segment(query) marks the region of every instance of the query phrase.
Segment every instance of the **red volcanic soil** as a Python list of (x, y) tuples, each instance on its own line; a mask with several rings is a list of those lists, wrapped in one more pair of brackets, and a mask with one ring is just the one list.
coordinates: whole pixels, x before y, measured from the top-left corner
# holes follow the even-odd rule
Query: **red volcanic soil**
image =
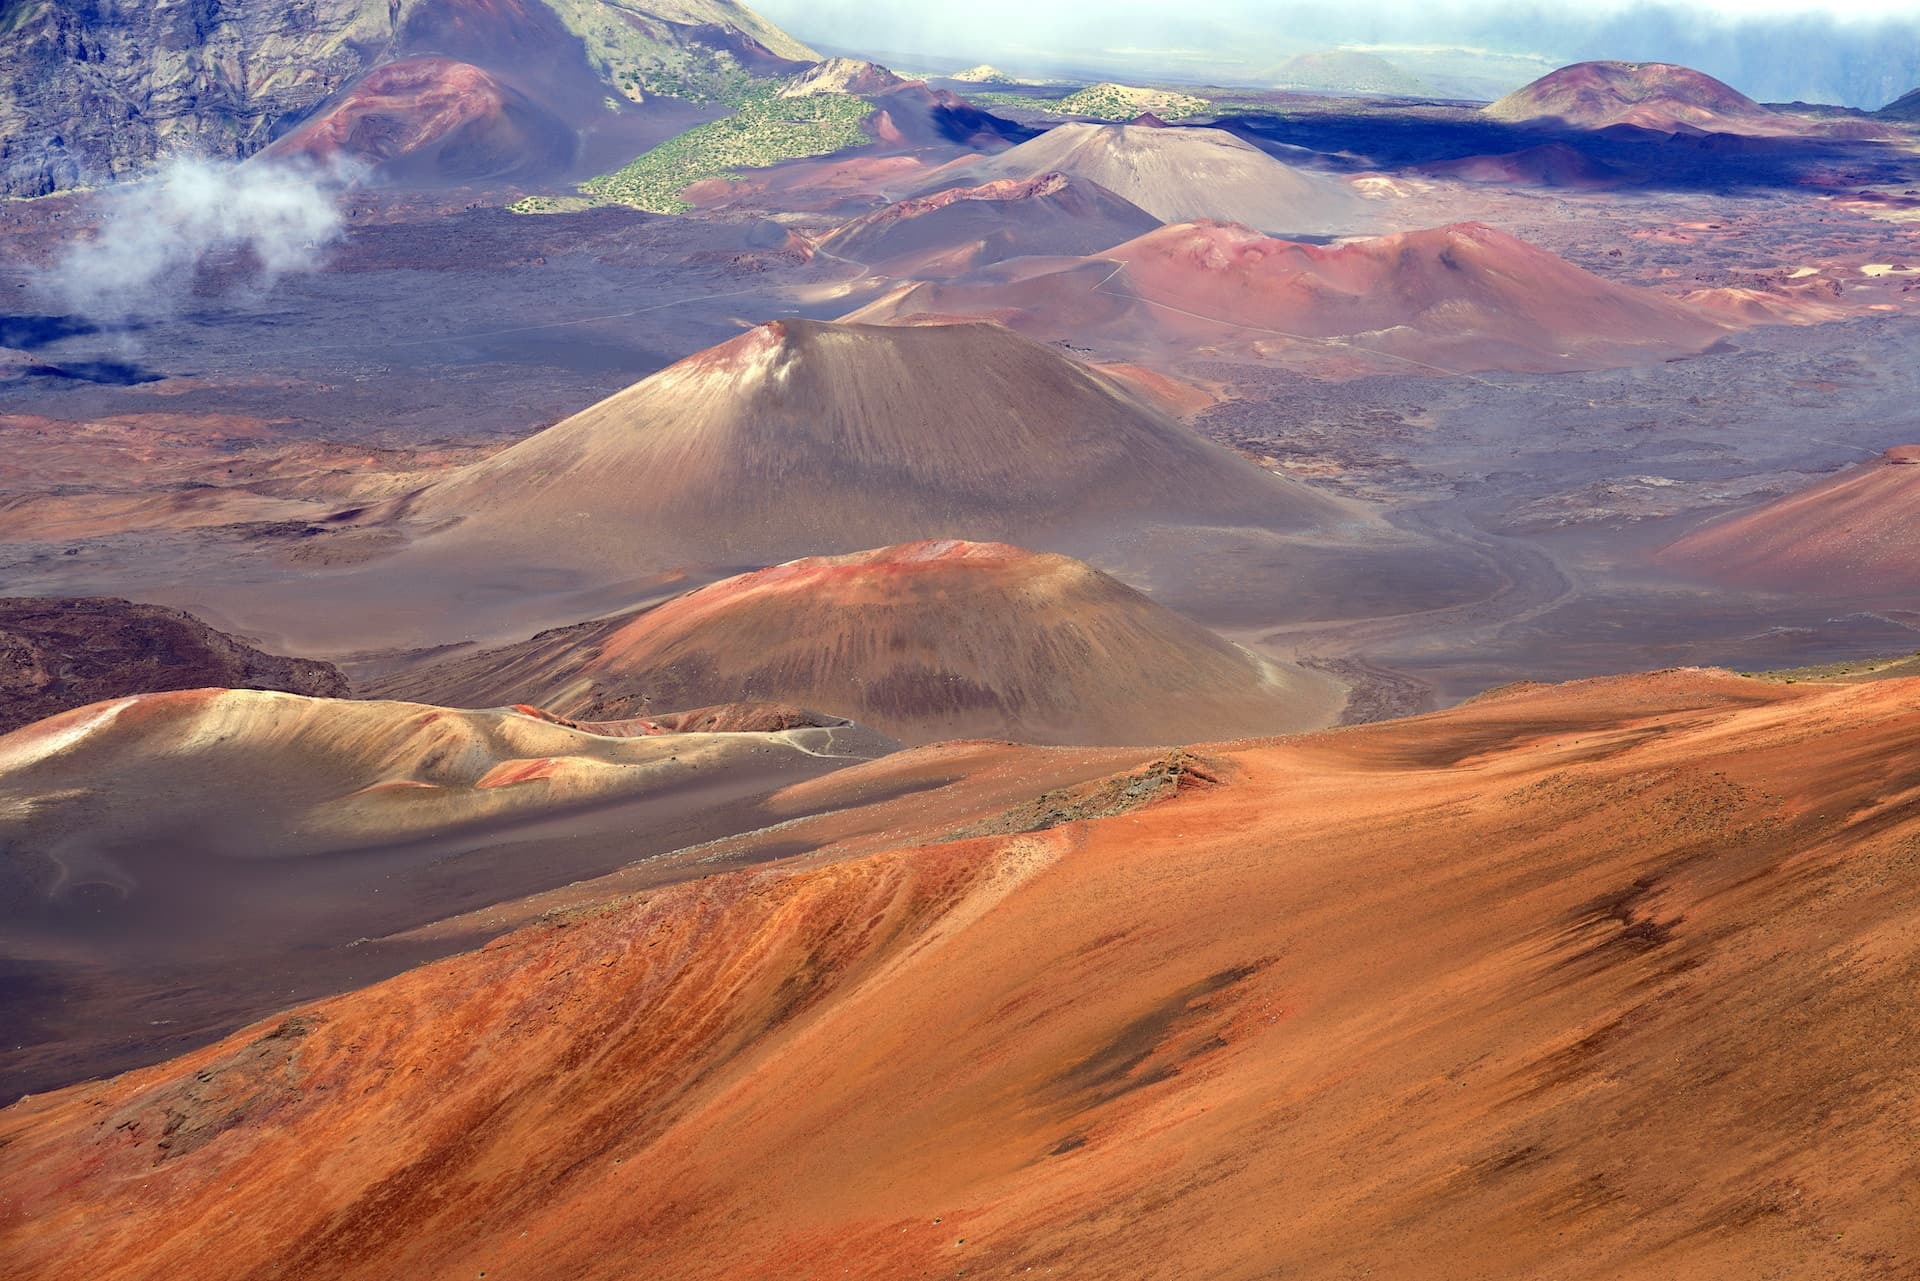
[(1503, 232), (1471, 223), (1323, 246), (1278, 240), (1232, 225), (1200, 223), (1167, 227), (1110, 250), (1091, 262), (1043, 268), (1014, 264), (948, 284), (913, 285), (856, 314), (856, 318), (909, 322), (922, 315), (988, 314), (1038, 338), (1106, 337), (1171, 354), (1207, 348), (1256, 355), (1287, 340), (1337, 343), (1451, 371), (1504, 369), (1544, 371), (1626, 365), (1703, 351), (1724, 335), (1724, 325), (1664, 295), (1611, 283)]
[(1269, 530), (1309, 530), (1362, 519), (1353, 506), (1254, 468), (1060, 353), (993, 325), (922, 327), (844, 325), (794, 319), (770, 323), (680, 362), (579, 414), (431, 486), (415, 505), (419, 519), (460, 522), (420, 544), (466, 557), (536, 559), (630, 575), (691, 564), (762, 565), (809, 553), (835, 553), (930, 537), (990, 538), (1058, 548), (1158, 520), (1242, 524)]
[(1333, 682), (1256, 658), (1112, 578), (1070, 558), (995, 544), (943, 541), (795, 561), (716, 583), (643, 613), (544, 634), (522, 644), (453, 660), (369, 687), (378, 696), (465, 705), (529, 702), (577, 722), (648, 716), (653, 708), (753, 700), (799, 704), (846, 716), (909, 744), (978, 735), (1042, 743), (1165, 744), (1199, 737), (1278, 733), (1328, 724), (1343, 701)]
[(1235, 222), (1273, 232), (1343, 234), (1359, 230), (1366, 219), (1364, 203), (1340, 179), (1290, 167), (1237, 136), (1218, 129), (1074, 123), (1060, 125), (989, 160), (963, 160), (934, 173), (939, 186), (999, 179), (1027, 180), (1057, 172), (1095, 183), (1164, 222), (1209, 219)]
[(1420, 166), (1421, 172), (1470, 182), (1566, 189), (1599, 190), (1617, 187), (1631, 180), (1631, 176), (1614, 166), (1588, 156), (1566, 143), (1551, 143), (1502, 154), (1477, 155)]
[(454, 182), (558, 174), (571, 167), (578, 144), (568, 124), (485, 69), (443, 57), (417, 57), (381, 66), (335, 97), (322, 112), (270, 147), (268, 156), (326, 163), (346, 160), (375, 166), (381, 178), (398, 182)]
[(253, 522), (323, 521), (357, 505), (373, 506), (400, 495), (456, 461), (471, 461), (478, 450), (441, 445), (399, 450), (310, 439), (278, 431), (283, 421), (241, 415), (143, 412), (80, 420), (23, 415), (0, 415), (0, 544), (95, 538), (120, 532), (169, 530)]
[(1920, 589), (1920, 446), (1905, 446), (1793, 495), (1712, 522), (1658, 552), (1659, 563), (1708, 580), (1761, 586), (1822, 599), (1847, 599), (1913, 602)]
[(344, 696), (348, 691), (347, 679), (329, 663), (270, 655), (176, 610), (115, 599), (0, 597), (0, 734), (71, 708), (131, 694), (219, 686), (282, 691), (326, 697)]
[(1674, 64), (1595, 61), (1562, 67), (1487, 106), (1484, 113), (1494, 119), (1513, 122), (1556, 122), (1590, 130), (1625, 124), (1664, 132), (1792, 132), (1800, 122), (1775, 113), (1723, 83), (1703, 73)]
[(1098, 366), (1101, 372), (1128, 387), (1143, 398), (1159, 406), (1167, 412), (1183, 419), (1221, 402), (1225, 394), (1221, 385), (1190, 381), (1136, 364), (1108, 362)]
[(1412, 721), (1205, 752), (996, 815), (970, 836), (806, 868), (747, 870), (544, 921), (481, 950), (264, 1021), (218, 1045), (152, 1069), (25, 1100), (0, 1114), (1, 1248), (22, 1281), (200, 1276), (704, 1278), (782, 1276), (1340, 1277), (1525, 1279), (1899, 1275), (1920, 1246), (1909, 1194), (1920, 1176), (1913, 1007), (1920, 957), (1914, 877), (1916, 684), (1794, 688), (1686, 672), (1524, 690)]
[(1054, 172), (1026, 180), (1004, 179), (974, 187), (953, 188), (928, 196), (896, 202), (839, 227), (819, 244), (823, 251), (855, 261), (888, 275), (926, 279), (951, 276), (1003, 259), (1034, 255), (1085, 256), (1143, 234), (1160, 225), (1156, 218), (1094, 183)]

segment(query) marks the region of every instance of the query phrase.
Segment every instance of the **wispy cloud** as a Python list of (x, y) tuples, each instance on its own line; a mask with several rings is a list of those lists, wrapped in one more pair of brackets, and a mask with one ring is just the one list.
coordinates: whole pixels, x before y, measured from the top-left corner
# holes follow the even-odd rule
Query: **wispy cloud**
[(180, 159), (149, 179), (112, 188), (103, 194), (104, 218), (94, 235), (72, 245), (41, 280), (42, 291), (65, 312), (105, 322), (174, 312), (192, 291), (199, 266), (215, 254), (236, 254), (251, 268), (250, 282), (267, 286), (287, 274), (314, 269), (343, 226), (338, 200), (354, 175), (343, 169), (316, 169), (263, 161), (239, 165)]

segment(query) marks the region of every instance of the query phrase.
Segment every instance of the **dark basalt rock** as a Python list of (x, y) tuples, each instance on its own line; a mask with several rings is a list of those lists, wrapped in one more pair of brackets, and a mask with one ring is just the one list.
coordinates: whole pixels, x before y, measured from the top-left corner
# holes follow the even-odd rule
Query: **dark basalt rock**
[(329, 662), (269, 655), (180, 611), (116, 598), (0, 598), (0, 734), (66, 710), (130, 694), (210, 687), (276, 690), (318, 697), (345, 697), (350, 693), (347, 679)]

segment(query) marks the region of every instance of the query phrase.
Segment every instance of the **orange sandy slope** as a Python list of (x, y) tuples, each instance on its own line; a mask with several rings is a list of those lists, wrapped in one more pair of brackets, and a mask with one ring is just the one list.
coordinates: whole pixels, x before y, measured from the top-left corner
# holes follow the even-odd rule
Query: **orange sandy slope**
[(1911, 1009), (1920, 963), (1918, 685), (1791, 687), (1681, 672), (1507, 692), (1429, 718), (1202, 753), (1187, 786), (1146, 807), (1027, 834), (916, 844), (825, 867), (732, 873), (536, 925), (486, 948), (260, 1025), (173, 1064), (23, 1102), (0, 1114), (1, 1250), (19, 1278), (480, 1276), (499, 1278), (1021, 1275), (1134, 1278), (1377, 1277), (1592, 1278), (1906, 1275), (1920, 1252), (1920, 1074)]
[(1821, 599), (1890, 599), (1920, 593), (1920, 561), (1914, 550), (1920, 543), (1920, 446), (1905, 446), (1785, 498), (1709, 523), (1658, 553), (1659, 562), (1706, 579), (1750, 584), (1812, 595)]

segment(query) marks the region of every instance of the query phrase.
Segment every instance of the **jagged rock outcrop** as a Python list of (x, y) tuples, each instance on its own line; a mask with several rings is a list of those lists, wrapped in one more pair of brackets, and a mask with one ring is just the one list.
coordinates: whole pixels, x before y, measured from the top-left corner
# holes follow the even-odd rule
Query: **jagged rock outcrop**
[(253, 2), (220, 6), (208, 0), (107, 7), (71, 0), (33, 0), (13, 6), (0, 27), (0, 191), (13, 196), (43, 195), (66, 187), (136, 175), (162, 156), (183, 153), (239, 159), (270, 142), (275, 122), (305, 114), (340, 88), (371, 60), (371, 51), (392, 38), (392, 15), (387, 0), (312, 0), (290, 5)]
[(111, 598), (49, 598), (13, 597), (0, 599), (0, 734), (62, 712), (103, 700), (138, 694), (216, 686), (287, 692), (319, 697), (345, 697), (350, 690), (346, 678), (329, 662), (268, 654), (181, 611)]
[(240, 159), (258, 152), (378, 66), (421, 54), (454, 58), (522, 80), (521, 88), (544, 89), (564, 81), (567, 96), (591, 102), (665, 92), (700, 98), (707, 88), (742, 74), (784, 73), (818, 56), (733, 0), (301, 0), (156, 0), (152, 3), (106, 5), (90, 0), (14, 0), (0, 5), (0, 195), (27, 196), (138, 176), (171, 155)]

